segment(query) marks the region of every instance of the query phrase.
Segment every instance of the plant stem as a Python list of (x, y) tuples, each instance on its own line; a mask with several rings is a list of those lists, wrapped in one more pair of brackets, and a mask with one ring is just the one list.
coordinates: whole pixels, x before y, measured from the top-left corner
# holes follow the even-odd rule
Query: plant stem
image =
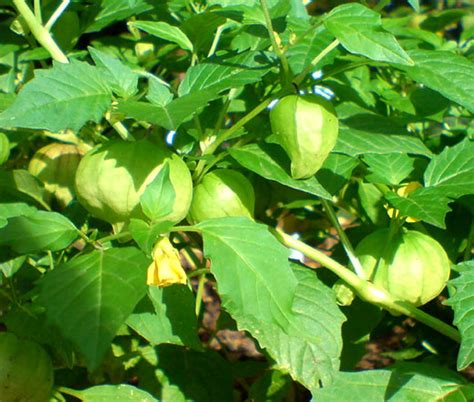
[(199, 318), (200, 310), (201, 310), (202, 298), (204, 289), (204, 285), (206, 280), (206, 276), (205, 273), (201, 275), (199, 279), (198, 287), (196, 295), (195, 313)]
[(322, 199), (322, 203), (327, 214), (332, 223), (336, 229), (338, 233), (340, 240), (342, 243), (345, 251), (356, 273), (359, 277), (363, 279), (367, 279), (364, 271), (346, 234), (339, 221), (332, 205), (326, 200)]
[(62, 0), (61, 4), (59, 5), (45, 25), (45, 30), (50, 31), (53, 26), (63, 13), (70, 3), (70, 0)]
[(268, 5), (266, 0), (260, 0), (261, 6), (265, 17), (266, 25), (272, 45), (274, 51), (277, 55), (279, 57), (282, 69), (283, 78), (282, 82), (282, 86), (285, 87), (288, 85), (291, 80), (291, 72), (289, 66), (288, 61), (285, 55), (277, 42), (274, 31), (273, 27), (270, 13)]
[(324, 57), (340, 44), (339, 40), (336, 39), (332, 42), (315, 57), (312, 61), (310, 65), (303, 70), (293, 81), (294, 84), (299, 85), (314, 68)]
[(128, 237), (131, 235), (130, 232), (126, 231), (112, 235), (106, 236), (97, 240), (96, 242), (100, 244), (110, 241)]
[(29, 28), (36, 39), (50, 54), (53, 59), (59, 62), (68, 64), (69, 60), (56, 43), (47, 29), (45, 29), (35, 16), (29, 7), (24, 0), (13, 0), (13, 2), (19, 12), (23, 17)]
[(209, 58), (216, 52), (219, 41), (221, 36), (224, 29), (224, 25), (220, 25), (217, 29), (210, 49), (207, 56)]
[[(280, 92), (274, 96), (267, 99), (262, 102), (246, 115), (239, 120), (236, 124), (231, 127), (215, 139), (216, 140), (205, 149), (204, 155), (209, 155), (215, 152), (219, 146), (229, 138), (237, 131), (247, 123), (259, 114), (275, 99), (279, 98), (285, 92)], [(203, 159), (199, 161), (194, 174), (195, 177), (200, 177), (201, 174), (207, 162)]]
[(350, 270), (318, 250), (309, 246), (278, 229), (271, 229), (278, 240), (286, 246), (301, 252), (306, 256), (318, 262), (331, 271), (348, 284), (359, 296), (363, 300), (392, 312), (400, 313), (415, 319), (457, 342), (460, 342), (460, 334), (455, 328), (432, 316), (420, 310), (409, 303), (395, 300), (388, 292), (383, 289), (376, 286), (370, 282), (363, 280)]

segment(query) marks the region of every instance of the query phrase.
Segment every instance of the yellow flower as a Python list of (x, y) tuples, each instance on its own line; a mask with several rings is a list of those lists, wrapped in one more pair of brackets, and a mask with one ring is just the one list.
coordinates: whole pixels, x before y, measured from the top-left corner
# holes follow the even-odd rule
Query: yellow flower
[(147, 284), (163, 287), (172, 285), (173, 284), (186, 284), (187, 280), (187, 277), (185, 272), (181, 265), (178, 251), (173, 246), (167, 237), (162, 237), (155, 245), (152, 255), (153, 257), (153, 261), (148, 268), (147, 275)]
[[(419, 188), (420, 188), (424, 187), (418, 182), (410, 182), (407, 184), (403, 185), (397, 190), (397, 194), (402, 197), (407, 197), (409, 193), (413, 192), (414, 191)], [(396, 213), (394, 209), (395, 208), (388, 208), (387, 211), (388, 215), (392, 218), (395, 213), (398, 214), (398, 210)], [(420, 221), (420, 219), (409, 217), (407, 217), (406, 220), (407, 223), (412, 223)]]

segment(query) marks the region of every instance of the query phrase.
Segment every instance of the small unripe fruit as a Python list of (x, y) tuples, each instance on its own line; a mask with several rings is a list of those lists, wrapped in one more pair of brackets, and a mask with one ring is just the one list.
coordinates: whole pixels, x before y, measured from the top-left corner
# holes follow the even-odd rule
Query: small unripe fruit
[(450, 275), (450, 262), (446, 253), (440, 244), (429, 236), (417, 231), (411, 231), (404, 229), (394, 235), (389, 240), (389, 229), (383, 229), (372, 233), (363, 239), (357, 246), (355, 251), (367, 276), (374, 284), (387, 290), (392, 296), (398, 300), (409, 302), (417, 306), (423, 305), (438, 296), (445, 287)]
[(29, 164), (28, 169), (30, 173), (38, 178), (44, 185), (49, 197), (54, 196), (61, 207), (65, 207), (74, 197), (74, 180), (76, 171), (82, 156), (86, 151), (75, 145), (58, 143), (52, 143), (39, 149), (34, 155)]
[(0, 402), (46, 402), (50, 399), (53, 383), (53, 367), (50, 357), (40, 345), (34, 342), (19, 340), (13, 333), (2, 332), (0, 335)]
[(159, 146), (147, 140), (134, 141), (136, 142), (114, 141), (98, 146), (84, 156), (79, 165), (76, 175), (75, 183), (78, 200), (92, 215), (112, 224), (128, 222), (131, 218), (145, 219), (140, 203), (140, 197), (148, 186), (158, 174), (165, 163), (169, 163), (169, 170), (170, 180), (175, 192), (175, 198), (173, 210), (162, 220), (177, 223), (186, 217), (192, 198), (192, 180), (191, 175), (184, 161), (177, 155), (172, 153), (165, 145)]
[(253, 187), (249, 180), (242, 174), (236, 171), (227, 169), (219, 169), (205, 175), (200, 183), (195, 187), (191, 207), (187, 219), (192, 225), (208, 219), (230, 216), (245, 216), (253, 218), (255, 201), (255, 196)]
[(334, 108), (330, 102), (319, 96), (313, 95), (289, 95), (279, 100), (270, 113), (270, 119), (272, 130), (281, 145), (285, 150), (291, 161), (291, 174), (293, 178), (298, 179), (308, 178), (314, 175), (321, 167), (336, 143), (338, 135), (338, 121)]

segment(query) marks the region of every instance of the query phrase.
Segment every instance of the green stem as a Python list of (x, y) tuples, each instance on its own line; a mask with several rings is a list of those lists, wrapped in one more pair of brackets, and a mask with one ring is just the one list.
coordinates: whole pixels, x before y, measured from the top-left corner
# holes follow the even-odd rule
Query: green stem
[(357, 257), (351, 243), (347, 236), (338, 219), (333, 207), (328, 201), (323, 199), (322, 202), (328, 216), (338, 233), (340, 240), (342, 243), (345, 251), (356, 273), (359, 277), (363, 279), (367, 279), (367, 278), (358, 258)]
[[(245, 116), (241, 118), (238, 122), (216, 138), (214, 142), (207, 147), (203, 155), (209, 155), (215, 152), (219, 146), (229, 138), (237, 131), (255, 117), (259, 114), (275, 99), (279, 98), (285, 92), (280, 92), (274, 96), (267, 99), (262, 102)], [(194, 174), (195, 177), (200, 177), (201, 174), (207, 162), (203, 159), (199, 161)]]
[(22, 15), (30, 30), (36, 39), (50, 54), (53, 59), (59, 62), (64, 63), (69, 63), (68, 59), (56, 43), (52, 37), (48, 30), (43, 27), (24, 0), (13, 0), (13, 2), (20, 14)]
[(283, 75), (282, 86), (286, 87), (291, 80), (291, 73), (288, 61), (285, 55), (276, 40), (269, 9), (268, 5), (266, 0), (260, 0), (261, 6), (265, 17), (266, 25), (269, 35), (271, 43), (275, 53), (276, 53), (280, 60)]
[(209, 59), (215, 53), (220, 39), (223, 31), (224, 29), (224, 25), (220, 25), (217, 29), (210, 49), (207, 56)]
[(286, 246), (301, 252), (306, 256), (318, 262), (331, 271), (348, 284), (359, 296), (363, 300), (393, 312), (400, 313), (415, 319), (457, 342), (461, 339), (459, 332), (453, 327), (434, 317), (420, 310), (409, 303), (395, 300), (388, 292), (383, 289), (376, 286), (370, 282), (363, 280), (350, 270), (323, 253), (290, 236), (278, 229), (271, 229), (278, 240)]
[(123, 140), (128, 141), (135, 141), (135, 139), (122, 122), (118, 121), (113, 122), (108, 112), (105, 116), (106, 119)]
[(192, 278), (196, 276), (200, 276), (204, 274), (210, 273), (210, 270), (207, 268), (201, 268), (197, 269), (188, 273), (187, 276), (188, 278)]
[(63, 13), (70, 3), (70, 0), (62, 0), (61, 4), (59, 5), (45, 25), (45, 30), (50, 31), (53, 26)]
[(128, 237), (131, 235), (130, 232), (126, 231), (112, 235), (106, 236), (97, 240), (96, 242), (101, 243), (109, 242), (110, 241)]
[(200, 312), (201, 308), (203, 292), (204, 290), (204, 286), (206, 279), (206, 275), (202, 274), (199, 279), (198, 287), (196, 295), (195, 314), (199, 317)]
[(339, 40), (336, 39), (332, 42), (315, 57), (312, 61), (310, 65), (303, 70), (293, 81), (294, 84), (299, 85), (301, 84), (308, 74), (312, 72), (312, 71), (321, 60), (329, 53), (340, 44)]

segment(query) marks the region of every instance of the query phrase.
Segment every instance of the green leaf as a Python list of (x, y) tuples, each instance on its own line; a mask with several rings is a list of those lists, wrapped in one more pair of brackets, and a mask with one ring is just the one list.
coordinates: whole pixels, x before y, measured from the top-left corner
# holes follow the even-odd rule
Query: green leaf
[(0, 114), (0, 127), (17, 127), (48, 130), (54, 132), (67, 129), (78, 130), (89, 121), (99, 122), (105, 112), (111, 104), (112, 100), (111, 91), (99, 69), (83, 62), (73, 61), (68, 64), (56, 63), (53, 68), (46, 70), (37, 70), (34, 78), (20, 92), (12, 106)]
[(195, 299), (193, 292), (186, 286), (182, 285), (174, 285), (165, 288), (161, 288), (154, 286), (150, 286), (148, 290), (148, 297), (145, 297), (139, 304), (132, 315), (127, 320), (127, 324), (141, 336), (153, 345), (157, 345), (165, 343), (187, 346), (199, 350), (203, 349), (197, 334), (198, 329), (196, 316), (194, 311)]
[(55, 325), (64, 337), (70, 341), (84, 357), (89, 369), (94, 370), (99, 366), (117, 331), (132, 312), (135, 306), (143, 297), (146, 291), (146, 270), (150, 262), (141, 251), (132, 247), (103, 250), (95, 250), (88, 254), (82, 255), (71, 260), (45, 275), (42, 283), (39, 301), (46, 309), (47, 318)]
[(140, 204), (145, 215), (153, 222), (159, 222), (166, 216), (170, 214), (173, 210), (176, 197), (176, 193), (170, 179), (170, 168), (168, 163), (165, 163), (151, 183), (147, 185), (146, 189), (140, 197)]
[(433, 187), (429, 187), (427, 188), (420, 188), (408, 194), (408, 197), (402, 197), (393, 192), (389, 192), (384, 196), (390, 204), (399, 210), (401, 215), (419, 219), (438, 227), (445, 229), (445, 217), (450, 208), (448, 205), (451, 201), (446, 195), (443, 190)]
[(188, 51), (193, 52), (193, 45), (185, 33), (181, 31), (178, 27), (174, 26), (162, 21), (134, 21), (129, 23), (130, 26), (137, 28), (159, 38), (175, 43), (183, 49)]
[(414, 136), (376, 134), (347, 128), (342, 128), (339, 132), (338, 140), (333, 152), (343, 153), (352, 156), (357, 156), (363, 154), (407, 153), (415, 155), (420, 155), (429, 157), (432, 155), (430, 150), (426, 147), (420, 139)]
[(384, 197), (380, 190), (372, 183), (364, 183), (363, 181), (359, 181), (358, 186), (358, 193), (360, 200), (361, 205), (365, 214), (373, 224), (384, 227), (387, 225), (389, 217), (388, 217), (386, 209), (384, 207), (385, 202)]
[(469, 111), (474, 112), (474, 80), (472, 80), (474, 73), (474, 64), (465, 57), (445, 51), (417, 50), (413, 50), (408, 53), (415, 63), (413, 67), (405, 66), (399, 66), (412, 79), (441, 94), (452, 101), (466, 107)]
[(321, 185), (315, 177), (303, 180), (299, 180), (293, 179), (290, 175), (290, 163), (288, 158), (284, 152), (279, 146), (270, 144), (252, 144), (241, 147), (229, 149), (231, 156), (240, 164), (246, 168), (269, 180), (273, 180), (286, 186), (327, 199), (331, 199), (331, 195)]
[(173, 225), (173, 222), (166, 221), (155, 224), (149, 224), (143, 220), (135, 219), (131, 219), (129, 225), (129, 230), (133, 238), (137, 243), (141, 250), (143, 250), (146, 255), (150, 256), (154, 245), (160, 234), (168, 232)]
[(37, 209), (24, 203), (0, 203), (0, 229), (8, 224), (8, 219), (13, 217), (20, 216), (27, 216), (35, 213), (36, 210)]
[(383, 30), (380, 14), (360, 4), (354, 3), (337, 6), (324, 18), (324, 23), (327, 28), (341, 43), (349, 52), (362, 55), (376, 61), (383, 61), (391, 63), (410, 65), (414, 64), (410, 57), (401, 47), (393, 35)]
[(288, 250), (277, 241), (269, 232), (266, 226), (242, 217), (226, 217), (204, 221), (195, 226), (201, 232), (204, 239), (204, 250), (206, 257), (211, 259), (211, 270), (216, 278), (224, 306), (230, 311), (237, 310), (240, 315), (250, 314), (259, 320), (264, 320), (284, 326), (290, 321), (292, 300), (297, 283), (294, 275), (288, 264)]
[(237, 321), (240, 329), (248, 330), (276, 361), (276, 366), (289, 372), (293, 378), (310, 388), (317, 386), (319, 380), (328, 385), (338, 368), (341, 348), (340, 329), (344, 318), (337, 307), (334, 294), (317, 280), (313, 272), (305, 270), (291, 270), (287, 258), (289, 252), (269, 234), (265, 226), (253, 222), (245, 218), (227, 218), (205, 221), (196, 226), (203, 234), (205, 255), (211, 259), (211, 270), (215, 275), (224, 307)]
[(45, 250), (54, 251), (61, 250), (69, 246), (78, 236), (78, 230), (68, 218), (58, 213), (54, 212), (37, 211), (25, 216), (16, 216), (8, 219), (8, 225), (0, 229), (0, 245), (8, 245), (16, 252), (22, 254)]
[(201, 63), (192, 67), (187, 70), (185, 78), (181, 83), (178, 90), (179, 95), (182, 96), (199, 91), (209, 91), (217, 94), (227, 89), (241, 87), (245, 85), (260, 81), (261, 77), (269, 72), (274, 63), (266, 53), (249, 51), (238, 55), (231, 54), (210, 59), (206, 63)]
[(21, 201), (30, 202), (34, 201), (37, 205), (49, 210), (49, 207), (44, 200), (45, 194), (45, 190), (40, 181), (26, 170), (17, 169), (19, 170), (5, 171), (0, 171), (0, 200), (4, 202)]
[(357, 167), (359, 163), (357, 159), (343, 154), (339, 154), (331, 153), (324, 162), (322, 167), (316, 174), (316, 178), (324, 188), (330, 193), (334, 195), (339, 191), (350, 178), (353, 170)]
[(270, 401), (275, 402), (280, 402), (284, 400), (290, 389), (291, 385), (291, 378), (285, 372), (277, 370), (271, 370), (266, 372), (252, 384), (249, 393), (249, 397), (252, 401), (259, 402), (266, 402)]
[(430, 187), (435, 187), (443, 191), (446, 196), (453, 198), (458, 198), (464, 195), (470, 194), (474, 194), (474, 142), (470, 141), (466, 138), (464, 141), (452, 147), (447, 147), (438, 155), (434, 156), (425, 171), (424, 176), (425, 186)]
[(155, 77), (149, 79), (149, 85), (147, 94), (146, 98), (152, 103), (164, 107), (168, 104), (173, 100), (173, 96), (169, 88), (165, 84)]
[(96, 65), (106, 70), (107, 78), (106, 78), (112, 90), (119, 96), (126, 98), (136, 95), (138, 82), (138, 75), (129, 67), (125, 65), (118, 59), (102, 51), (89, 47), (89, 51)]
[(96, 32), (117, 21), (123, 20), (129, 17), (134, 16), (153, 9), (153, 7), (148, 0), (100, 0), (100, 5), (98, 1), (91, 4), (94, 4), (93, 10), (97, 13), (93, 17), (93, 22), (87, 28), (86, 32)]
[(112, 401), (129, 402), (157, 402), (159, 401), (147, 392), (133, 386), (125, 384), (118, 385), (99, 385), (79, 391), (74, 390), (71, 394), (81, 398), (81, 400), (89, 402), (108, 402)]
[[(178, 389), (185, 397), (185, 401), (208, 402), (216, 402), (233, 401), (233, 378), (230, 364), (217, 353), (213, 351), (199, 352), (192, 350), (188, 350), (183, 347), (171, 345), (161, 345), (156, 348), (157, 352), (157, 367), (154, 369), (160, 372), (160, 382), (168, 386), (172, 385)], [(173, 392), (172, 397), (169, 395), (164, 395), (164, 390), (160, 398), (163, 401), (180, 401), (176, 395), (176, 391), (168, 390)]]
[(419, 363), (403, 363), (395, 365), (392, 369), (380, 370), (372, 370), (360, 372), (346, 373), (342, 372), (338, 375), (334, 384), (330, 387), (312, 390), (313, 400), (319, 402), (351, 401), (352, 402), (383, 401), (404, 402), (408, 401), (425, 402), (437, 402), (442, 400), (465, 401), (471, 400), (472, 392), (472, 386), (461, 376), (454, 372), (442, 367)]
[(414, 160), (404, 153), (391, 153), (389, 154), (370, 154), (364, 155), (363, 160), (368, 166), (370, 173), (365, 177), (368, 181), (376, 183), (398, 185), (406, 178), (407, 178), (414, 168)]
[[(322, 25), (315, 28), (311, 28), (310, 32), (306, 34), (292, 46), (288, 50), (286, 53), (290, 66), (294, 74), (299, 74), (307, 67), (311, 65), (312, 60), (334, 40), (334, 36)], [(317, 64), (314, 68), (315, 70), (323, 67), (324, 65), (331, 64), (338, 51), (334, 49), (324, 57), (322, 61)]]
[(474, 300), (473, 296), (474, 292), (474, 261), (467, 262), (468, 269), (460, 273), (460, 276), (450, 281), (449, 284), (453, 286), (455, 290), (450, 292), (451, 297), (444, 303), (453, 307), (454, 313), (454, 324), (459, 328), (461, 335), (461, 345), (457, 362), (457, 369), (462, 370), (468, 367), (474, 360)]

